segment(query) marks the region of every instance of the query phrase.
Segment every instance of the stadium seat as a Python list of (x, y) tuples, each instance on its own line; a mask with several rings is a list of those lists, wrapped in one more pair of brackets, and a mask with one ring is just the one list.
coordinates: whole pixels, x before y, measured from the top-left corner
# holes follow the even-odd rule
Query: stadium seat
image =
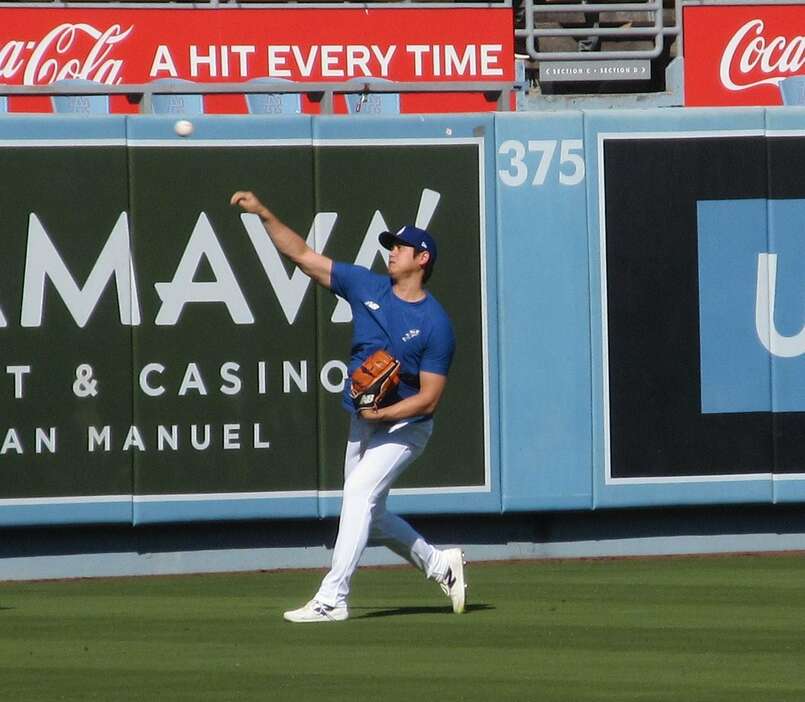
[[(362, 93), (346, 93), (345, 97), (349, 114), (357, 114), (374, 116), (400, 114), (400, 97), (398, 93), (378, 93), (364, 92)], [(357, 85), (387, 85), (393, 83), (393, 81), (377, 78), (369, 78), (352, 81)]]
[(805, 106), (805, 74), (784, 79), (780, 84), (780, 89), (784, 106)]
[[(293, 93), (285, 93), (267, 92), (265, 93), (246, 93), (245, 97), (249, 114), (302, 114), (301, 94)], [(272, 78), (257, 78), (248, 81), (247, 85), (256, 86), (265, 85), (269, 89), (279, 83), (290, 84), (294, 81)]]
[[(51, 97), (52, 108), (55, 113), (68, 114), (109, 114), (109, 95), (81, 95), (55, 95)], [(95, 82), (82, 79), (66, 79), (54, 82), (54, 87), (67, 89), (77, 86), (97, 86)]]
[[(174, 114), (197, 115), (204, 113), (203, 94), (184, 94), (168, 93), (158, 94), (154, 93), (152, 97), (152, 113), (157, 114)], [(150, 84), (157, 87), (169, 86), (186, 86), (190, 89), (195, 86), (195, 82), (179, 79), (159, 79)]]

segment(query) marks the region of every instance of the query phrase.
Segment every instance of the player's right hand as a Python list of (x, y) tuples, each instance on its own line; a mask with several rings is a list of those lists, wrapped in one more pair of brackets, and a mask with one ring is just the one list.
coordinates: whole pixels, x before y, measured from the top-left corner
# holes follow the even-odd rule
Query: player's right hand
[(240, 206), (244, 211), (255, 214), (259, 214), (265, 207), (255, 195), (249, 191), (237, 191), (231, 196), (230, 205), (235, 206)]

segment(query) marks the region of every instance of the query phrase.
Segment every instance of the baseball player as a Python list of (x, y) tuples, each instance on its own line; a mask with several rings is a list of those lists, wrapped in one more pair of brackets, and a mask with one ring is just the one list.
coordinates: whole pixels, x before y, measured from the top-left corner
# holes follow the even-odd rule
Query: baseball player
[(259, 216), (276, 248), (312, 279), (348, 301), (353, 312), (353, 337), (349, 370), (350, 376), (372, 352), (383, 348), (401, 363), (398, 385), (384, 404), (357, 411), (350, 395), (350, 382), (345, 386), (344, 405), (352, 415), (345, 457), (343, 498), (338, 533), (330, 569), (314, 598), (301, 608), (284, 613), (284, 619), (296, 623), (345, 621), (349, 616), (347, 603), (352, 575), (370, 538), (384, 544), (436, 581), (451, 600), (453, 611), (460, 614), (465, 608), (465, 586), (463, 552), (459, 549), (440, 550), (431, 545), (404, 520), (386, 510), (386, 500), (392, 484), (424, 449), (433, 430), (433, 416), (444, 391), (455, 344), (452, 325), (443, 307), (423, 287), (432, 273), (437, 255), (436, 243), (429, 233), (413, 226), (405, 226), (395, 233), (383, 232), (379, 242), (390, 251), (387, 276), (378, 275), (362, 267), (336, 262), (312, 250), (298, 234), (281, 222), (252, 192), (240, 191), (232, 195), (231, 204)]

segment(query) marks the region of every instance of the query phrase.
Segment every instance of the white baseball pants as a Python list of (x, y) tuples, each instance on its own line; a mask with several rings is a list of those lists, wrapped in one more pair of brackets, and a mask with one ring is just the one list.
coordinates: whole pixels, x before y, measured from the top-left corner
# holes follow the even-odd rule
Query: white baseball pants
[(392, 424), (368, 422), (354, 415), (351, 422), (345, 458), (345, 478), (338, 534), (333, 553), (331, 569), (322, 582), (315, 599), (324, 604), (336, 607), (345, 605), (350, 589), (351, 578), (369, 540), (385, 545), (424, 572), (427, 577), (437, 579), (445, 574), (447, 566), (441, 552), (428, 543), (405, 520), (387, 511), (385, 504), (390, 488), (407, 467), (424, 449), (432, 433), (433, 420)]

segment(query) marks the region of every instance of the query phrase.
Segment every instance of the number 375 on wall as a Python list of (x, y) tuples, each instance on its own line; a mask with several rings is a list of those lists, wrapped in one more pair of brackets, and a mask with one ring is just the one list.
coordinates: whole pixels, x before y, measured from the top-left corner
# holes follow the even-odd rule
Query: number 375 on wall
[[(583, 141), (578, 139), (566, 140), (528, 140), (525, 144), (517, 140), (506, 140), (499, 145), (498, 154), (504, 158), (500, 165), (504, 164), (508, 158), (507, 167), (498, 170), (499, 178), (505, 186), (518, 187), (524, 185), (532, 172), (531, 186), (544, 186), (548, 177), (555, 178), (558, 170), (558, 182), (565, 186), (574, 186), (583, 182), (585, 175), (585, 164), (583, 156)], [(551, 169), (558, 148), (559, 162), (558, 169)]]

